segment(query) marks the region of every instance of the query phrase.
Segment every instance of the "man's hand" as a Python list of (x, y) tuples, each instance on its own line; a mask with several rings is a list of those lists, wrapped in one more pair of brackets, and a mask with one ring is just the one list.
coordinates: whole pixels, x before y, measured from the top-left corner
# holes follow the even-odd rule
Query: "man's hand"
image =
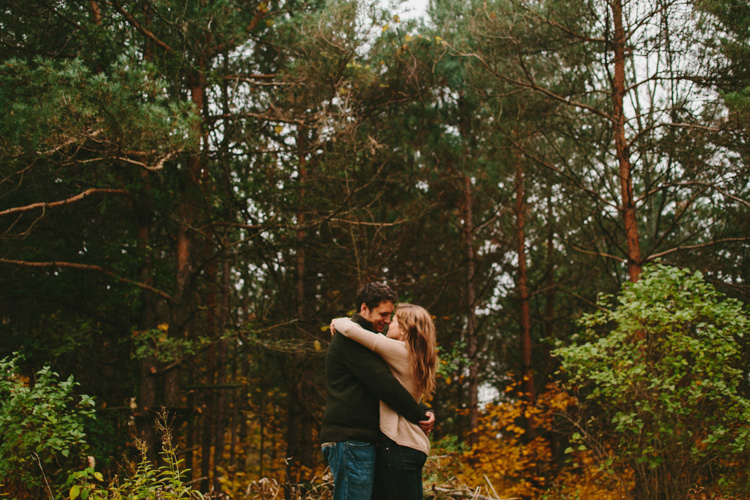
[(426, 435), (429, 435), (429, 432), (434, 429), (435, 421), (435, 416), (433, 412), (427, 412), (428, 419), (419, 422), (419, 426)]

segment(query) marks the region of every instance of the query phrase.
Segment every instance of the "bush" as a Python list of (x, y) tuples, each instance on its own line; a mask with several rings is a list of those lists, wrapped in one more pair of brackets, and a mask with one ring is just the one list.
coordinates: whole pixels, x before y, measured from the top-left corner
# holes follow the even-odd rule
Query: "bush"
[(92, 467), (71, 474), (62, 491), (71, 500), (126, 500), (149, 499), (172, 500), (199, 500), (203, 498), (202, 494), (194, 490), (186, 480), (186, 476), (189, 470), (182, 468), (184, 461), (178, 458), (176, 446), (174, 446), (166, 411), (162, 410), (157, 423), (157, 431), (160, 435), (162, 444), (161, 457), (162, 465), (156, 468), (150, 461), (145, 444), (139, 440), (136, 443), (141, 455), (139, 464), (132, 464), (132, 469), (121, 482), (117, 477), (107, 486), (103, 485), (104, 477)]
[(74, 391), (78, 384), (71, 377), (61, 381), (58, 374), (45, 367), (38, 372), (33, 383), (23, 376), (17, 369), (18, 355), (0, 360), (0, 481), (9, 492), (38, 492), (42, 489), (49, 489), (49, 485), (63, 474), (67, 466), (84, 454), (87, 448), (84, 430), (87, 421), (94, 418), (94, 400), (86, 395), (77, 396)]
[(746, 389), (742, 344), (750, 331), (750, 322), (741, 304), (720, 294), (697, 273), (660, 265), (645, 268), (639, 282), (626, 284), (615, 306), (611, 297), (601, 298), (599, 311), (583, 317), (580, 323), (586, 343), (557, 350), (570, 387), (579, 397), (579, 432), (573, 436), (583, 446), (599, 450), (610, 450), (609, 459), (612, 470), (632, 470), (635, 481), (634, 496), (639, 499), (686, 498), (691, 488), (701, 486), (723, 494), (748, 494), (748, 456), (750, 452), (750, 402)]

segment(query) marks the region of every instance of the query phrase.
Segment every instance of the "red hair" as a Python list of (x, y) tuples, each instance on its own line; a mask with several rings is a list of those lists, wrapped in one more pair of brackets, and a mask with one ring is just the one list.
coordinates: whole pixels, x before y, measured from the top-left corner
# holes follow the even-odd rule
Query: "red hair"
[(399, 303), (396, 308), (395, 315), (398, 320), (399, 326), (403, 333), (403, 339), (409, 348), (409, 357), (415, 376), (418, 388), (425, 398), (429, 398), (435, 390), (437, 361), (436, 346), (436, 334), (433, 321), (427, 310), (420, 306), (407, 303)]

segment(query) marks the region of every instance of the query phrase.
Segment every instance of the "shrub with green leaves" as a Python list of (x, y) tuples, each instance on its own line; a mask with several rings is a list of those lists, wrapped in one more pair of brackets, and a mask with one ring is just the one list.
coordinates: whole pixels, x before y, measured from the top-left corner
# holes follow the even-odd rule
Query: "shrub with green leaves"
[(67, 461), (77, 460), (87, 449), (84, 430), (87, 421), (94, 418), (94, 401), (90, 396), (75, 394), (76, 383), (72, 376), (61, 381), (59, 375), (46, 366), (37, 373), (34, 381), (26, 381), (17, 368), (18, 356), (0, 360), (0, 481), (9, 491), (32, 492), (45, 487), (45, 479), (54, 484), (54, 477), (63, 472)]
[(177, 448), (173, 443), (167, 412), (163, 409), (156, 423), (156, 429), (160, 436), (162, 444), (161, 457), (162, 465), (155, 467), (148, 457), (145, 442), (135, 441), (141, 455), (139, 464), (129, 464), (133, 470), (122, 480), (115, 478), (109, 485), (105, 485), (103, 475), (95, 470), (93, 466), (71, 474), (62, 489), (62, 495), (71, 500), (148, 500), (152, 499), (167, 500), (200, 500), (204, 497), (199, 491), (193, 490), (186, 478), (189, 470), (183, 468), (184, 460), (178, 458)]
[(579, 396), (577, 437), (586, 446), (599, 450), (610, 450), (609, 462), (614, 470), (632, 470), (635, 478), (634, 497), (639, 499), (686, 498), (690, 489), (698, 485), (737, 495), (750, 493), (747, 474), (750, 452), (750, 398), (748, 394), (747, 366), (742, 354), (750, 329), (747, 310), (738, 302), (719, 293), (697, 273), (661, 265), (646, 267), (638, 283), (626, 283), (619, 298), (601, 297), (599, 310), (582, 318), (580, 335), (586, 343), (557, 350), (570, 387)]

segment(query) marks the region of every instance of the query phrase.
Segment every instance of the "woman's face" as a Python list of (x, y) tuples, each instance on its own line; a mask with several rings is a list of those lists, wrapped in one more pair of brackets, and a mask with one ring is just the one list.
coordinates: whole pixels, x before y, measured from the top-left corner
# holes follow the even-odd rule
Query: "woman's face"
[(394, 315), (390, 323), (386, 337), (397, 340), (403, 340), (403, 333), (400, 326), (397, 316)]

